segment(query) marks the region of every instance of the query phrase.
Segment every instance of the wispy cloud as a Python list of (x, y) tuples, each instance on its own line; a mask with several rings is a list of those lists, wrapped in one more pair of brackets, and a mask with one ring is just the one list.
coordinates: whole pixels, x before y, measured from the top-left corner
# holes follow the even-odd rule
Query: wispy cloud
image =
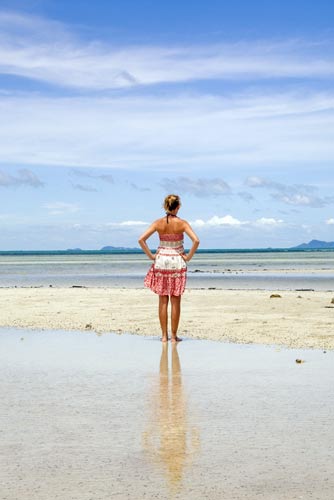
[(223, 179), (219, 178), (208, 179), (206, 178), (198, 178), (198, 179), (190, 177), (178, 177), (174, 179), (166, 178), (160, 182), (160, 186), (167, 191), (176, 191), (180, 193), (189, 193), (194, 195), (198, 197), (208, 197), (224, 195), (230, 194), (230, 187)]
[(85, 192), (97, 192), (98, 190), (94, 187), (89, 185), (85, 185), (78, 183), (74, 184), (72, 184), (72, 187), (75, 189)]
[(52, 203), (46, 203), (44, 206), (47, 210), (50, 215), (65, 215), (78, 212), (81, 208), (77, 205), (72, 203), (62, 202), (54, 202)]
[[(204, 170), (207, 176), (218, 169), (235, 167), (265, 169), (275, 166), (306, 169), (316, 163), (325, 167), (331, 165), (334, 154), (334, 139), (332, 134), (334, 118), (334, 95), (293, 95), (287, 93), (278, 95), (237, 95), (226, 97), (200, 95), (195, 97), (180, 95), (167, 97), (145, 96), (108, 98), (96, 97), (49, 98), (37, 96), (0, 96), (0, 160), (2, 164), (40, 165), (103, 168), (117, 169), (134, 168), (161, 170), (166, 172), (177, 171), (187, 177), (190, 172), (198, 178)], [(94, 179), (112, 183), (112, 175)], [(226, 186), (221, 184), (219, 193), (226, 192)]]
[(142, 192), (150, 192), (151, 190), (151, 188), (142, 186), (138, 186), (136, 183), (130, 182), (129, 184), (131, 188), (137, 191)]
[[(85, 179), (89, 179), (91, 181), (102, 181), (108, 184), (114, 184), (114, 179), (113, 175), (108, 173), (102, 174), (98, 174), (87, 171), (72, 169), (69, 174), (72, 177), (77, 177)], [(72, 182), (72, 187), (77, 190), (85, 192), (98, 192), (98, 189), (91, 183), (87, 184), (87, 183), (84, 184), (80, 183)]]
[(0, 55), (0, 69), (8, 74), (18, 75), (62, 86), (99, 90), (104, 89), (124, 88), (141, 85), (209, 79), (231, 79), (325, 77), (334, 75), (334, 62), (332, 57), (321, 54), (321, 46), (300, 40), (273, 42), (269, 40), (220, 44), (201, 46), (132, 46), (118, 47), (95, 40), (88, 42), (81, 39), (60, 23), (41, 18), (2, 11), (0, 15), (1, 48)]
[(254, 196), (251, 193), (247, 192), (239, 192), (238, 195), (240, 198), (247, 202), (253, 201), (254, 200)]
[(4, 187), (19, 186), (28, 186), (36, 188), (41, 187), (45, 184), (39, 179), (35, 173), (28, 169), (19, 169), (17, 175), (10, 174), (4, 170), (0, 170), (0, 186)]
[(334, 225), (334, 218), (329, 218), (331, 219), (326, 220), (326, 224), (329, 225)]
[(300, 184), (288, 185), (276, 182), (269, 179), (255, 176), (251, 176), (246, 179), (246, 186), (253, 188), (266, 188), (272, 191), (271, 197), (279, 201), (289, 205), (300, 206), (306, 206), (316, 208), (323, 207), (334, 202), (334, 196), (328, 196), (320, 197), (317, 193), (318, 189), (314, 186)]
[(135, 231), (145, 226), (148, 227), (149, 223), (144, 221), (138, 220), (127, 220), (123, 221), (113, 222), (113, 221), (102, 223), (92, 224), (80, 223), (76, 223), (71, 226), (74, 230), (85, 230), (98, 233), (102, 233), (106, 234), (110, 230), (133, 230)]
[(98, 174), (87, 171), (78, 170), (72, 169), (70, 174), (75, 176), (92, 179), (101, 180), (105, 182), (110, 184), (114, 184), (114, 179), (113, 175), (109, 173), (103, 174)]

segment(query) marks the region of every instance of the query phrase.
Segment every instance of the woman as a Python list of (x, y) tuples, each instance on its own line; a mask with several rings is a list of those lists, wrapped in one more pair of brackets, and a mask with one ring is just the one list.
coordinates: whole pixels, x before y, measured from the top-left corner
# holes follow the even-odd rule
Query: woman
[[(162, 333), (162, 342), (168, 341), (168, 310), (169, 296), (171, 301), (171, 341), (176, 342), (182, 340), (177, 335), (180, 313), (181, 296), (185, 290), (187, 265), (185, 264), (190, 261), (199, 245), (199, 240), (188, 222), (179, 218), (177, 215), (181, 205), (179, 196), (171, 194), (166, 197), (164, 201), (164, 208), (167, 214), (162, 218), (157, 220), (143, 233), (138, 242), (145, 253), (150, 259), (154, 261), (145, 278), (144, 285), (159, 295), (159, 317)], [(156, 232), (159, 234), (160, 242), (156, 255), (153, 255), (145, 241)], [(192, 246), (188, 254), (184, 254), (183, 241), (183, 236), (185, 232), (192, 241)]]

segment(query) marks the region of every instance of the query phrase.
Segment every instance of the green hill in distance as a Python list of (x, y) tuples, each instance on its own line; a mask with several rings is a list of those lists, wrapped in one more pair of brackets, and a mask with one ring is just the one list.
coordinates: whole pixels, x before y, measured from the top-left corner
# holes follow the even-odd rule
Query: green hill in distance
[(334, 248), (334, 242), (327, 242), (319, 240), (314, 239), (307, 243), (303, 243), (297, 246), (291, 248), (296, 249), (325, 249)]

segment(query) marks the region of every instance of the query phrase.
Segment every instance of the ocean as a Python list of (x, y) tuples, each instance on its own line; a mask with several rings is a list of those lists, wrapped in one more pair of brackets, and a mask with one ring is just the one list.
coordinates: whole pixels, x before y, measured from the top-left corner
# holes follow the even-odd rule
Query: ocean
[[(334, 250), (251, 250), (202, 250), (195, 254), (188, 266), (188, 288), (246, 289), (315, 290), (334, 290)], [(143, 253), (130, 251), (105, 253), (99, 252), (68, 252), (57, 251), (53, 252), (0, 252), (0, 287), (83, 287), (142, 288), (144, 277), (151, 263)]]

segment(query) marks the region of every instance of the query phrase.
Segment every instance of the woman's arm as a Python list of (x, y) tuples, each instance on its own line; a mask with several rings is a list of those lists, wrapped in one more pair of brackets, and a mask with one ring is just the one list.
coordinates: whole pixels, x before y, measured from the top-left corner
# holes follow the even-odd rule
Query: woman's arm
[(200, 243), (200, 241), (198, 237), (191, 227), (189, 223), (185, 221), (185, 224), (184, 231), (187, 235), (192, 241), (192, 246), (188, 254), (183, 254), (183, 257), (186, 262), (189, 262), (193, 256), (197, 249)]
[(156, 222), (154, 222), (140, 237), (138, 241), (139, 244), (145, 253), (151, 260), (155, 260), (155, 256), (153, 255), (146, 242), (147, 239), (157, 230), (156, 227)]

